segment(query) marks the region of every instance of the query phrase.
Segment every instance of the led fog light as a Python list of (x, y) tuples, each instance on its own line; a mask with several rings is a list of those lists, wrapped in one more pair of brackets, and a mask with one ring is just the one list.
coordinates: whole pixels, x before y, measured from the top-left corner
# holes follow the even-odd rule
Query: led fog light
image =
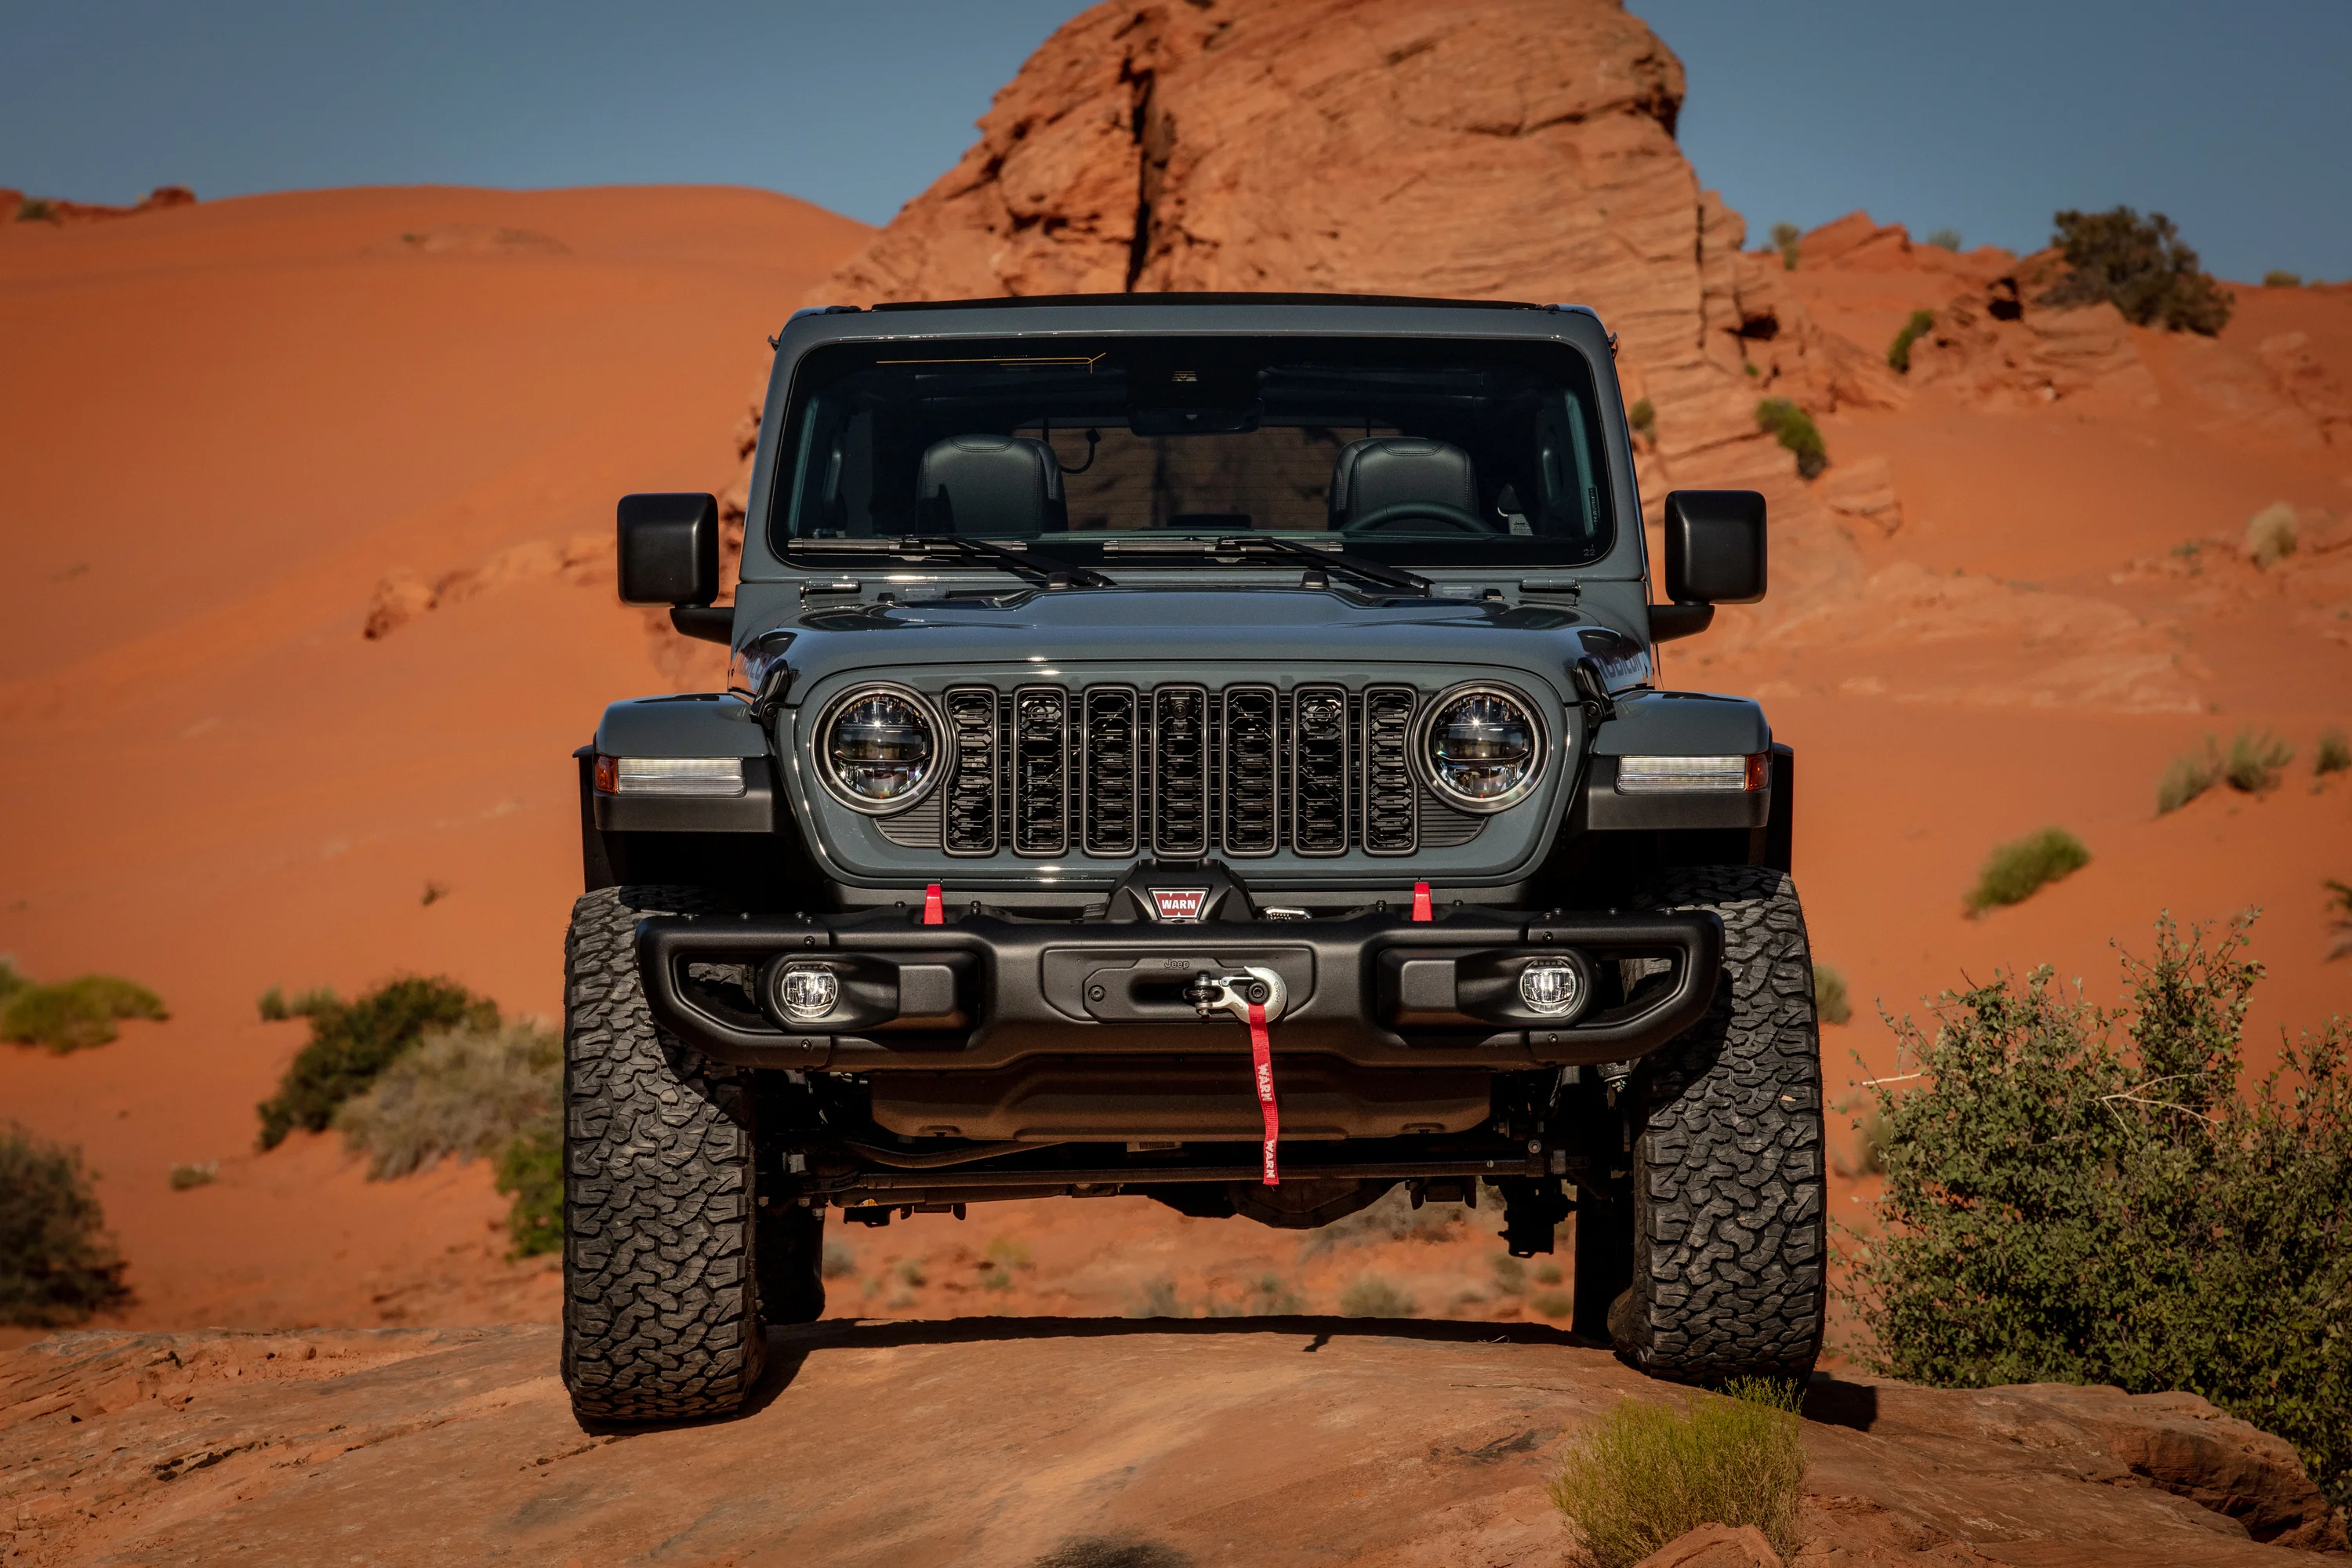
[(1520, 973), (1517, 986), (1522, 1002), (1531, 1012), (1545, 1017), (1563, 1017), (1577, 1010), (1584, 999), (1585, 987), (1580, 972), (1575, 964), (1559, 961), (1541, 961), (1529, 965)]
[(778, 1002), (784, 1016), (793, 1023), (811, 1023), (832, 1013), (838, 1003), (840, 991), (837, 976), (829, 968), (796, 967), (785, 970), (777, 982)]

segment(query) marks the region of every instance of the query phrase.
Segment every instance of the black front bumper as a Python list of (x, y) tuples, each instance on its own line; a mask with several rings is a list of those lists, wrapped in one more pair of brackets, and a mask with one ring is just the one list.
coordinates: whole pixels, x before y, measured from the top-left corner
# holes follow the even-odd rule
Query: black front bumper
[[(1181, 994), (1196, 973), (1265, 967), (1283, 977), (1288, 1005), (1269, 1029), (1276, 1055), (1320, 1055), (1364, 1068), (1482, 1068), (1507, 1070), (1632, 1060), (1681, 1034), (1703, 1016), (1720, 979), (1723, 928), (1715, 914), (1584, 913), (1532, 921), (1502, 911), (1460, 910), (1428, 922), (1380, 912), (1337, 919), (1195, 923), (1048, 921), (972, 914), (926, 926), (904, 911), (803, 917), (649, 917), (637, 926), (637, 954), (649, 1006), (659, 1023), (702, 1053), (734, 1065), (850, 1073), (996, 1071), (1036, 1057), (1152, 1057), (1246, 1048), (1246, 1035), (1229, 1015), (1202, 1020)], [(1591, 981), (1589, 1004), (1570, 1021), (1541, 1018), (1520, 1002), (1515, 976), (1528, 963), (1568, 955)], [(774, 990), (780, 971), (814, 966), (832, 971), (840, 1000), (829, 1014), (788, 1028)]]

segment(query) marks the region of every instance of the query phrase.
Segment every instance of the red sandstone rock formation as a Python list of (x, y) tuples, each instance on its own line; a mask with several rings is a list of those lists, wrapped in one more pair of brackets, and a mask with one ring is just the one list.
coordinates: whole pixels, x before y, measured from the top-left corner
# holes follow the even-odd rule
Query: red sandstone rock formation
[[(0, 1555), (12, 1564), (235, 1562), (244, 1563), (680, 1561), (883, 1565), (1078, 1561), (1184, 1561), (1384, 1567), (1569, 1562), (1563, 1522), (1543, 1493), (1567, 1447), (1624, 1398), (1676, 1404), (1687, 1397), (1549, 1329), (1513, 1324), (1295, 1318), (1228, 1324), (1001, 1319), (820, 1323), (772, 1335), (769, 1377), (740, 1418), (614, 1432), (582, 1429), (563, 1401), (552, 1327), (275, 1333), (67, 1334), (0, 1356)], [(2115, 1563), (2293, 1568), (2344, 1545), (2343, 1525), (2286, 1445), (2189, 1396), (2042, 1384), (1951, 1391), (1821, 1376), (1807, 1392), (1803, 1438), (1809, 1463), (1792, 1568), (2028, 1568)], [(1650, 1560), (1659, 1568), (1769, 1568), (1779, 1560), (1754, 1532), (1713, 1526), (1684, 1537)]]
[(1643, 463), (1646, 489), (1685, 478), (1720, 483), (1782, 474), (1788, 459), (1760, 438), (1752, 415), (1762, 384), (1820, 412), (1845, 404), (1890, 406), (1904, 395), (1883, 363), (1820, 331), (1759, 259), (1741, 256), (1745, 223), (1699, 184), (1673, 137), (1685, 87), (1681, 63), (1644, 24), (1612, 0), (1110, 0), (1063, 26), (1000, 93), (968, 153), (811, 298), (827, 302), (1129, 290), (1255, 290), (1359, 292), (1589, 302), (1621, 336), (1629, 398), (1650, 397), (1658, 412), (1657, 443)]
[(0, 207), (20, 221), (43, 221), (59, 225), (123, 217), (194, 204), (198, 200), (191, 189), (176, 185), (158, 186), (136, 205), (121, 205), (80, 203), (64, 199), (27, 198), (22, 191), (0, 190)]

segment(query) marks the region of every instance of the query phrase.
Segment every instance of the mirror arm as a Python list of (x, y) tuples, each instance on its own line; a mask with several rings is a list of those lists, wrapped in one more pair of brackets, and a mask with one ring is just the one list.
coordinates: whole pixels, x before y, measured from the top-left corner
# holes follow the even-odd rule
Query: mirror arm
[(1654, 604), (1647, 606), (1651, 641), (1654, 644), (1696, 635), (1708, 629), (1715, 616), (1716, 606), (1710, 604), (1676, 603), (1665, 605)]
[(731, 643), (735, 607), (730, 605), (714, 606), (676, 605), (668, 611), (673, 628), (683, 636), (724, 646)]

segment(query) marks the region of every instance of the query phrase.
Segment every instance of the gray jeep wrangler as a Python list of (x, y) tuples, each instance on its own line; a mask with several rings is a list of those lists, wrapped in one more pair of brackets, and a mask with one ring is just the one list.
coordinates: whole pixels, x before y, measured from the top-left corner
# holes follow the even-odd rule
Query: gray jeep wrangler
[(1677, 491), (1664, 500), (1664, 602), (1655, 603), (1612, 336), (1590, 309), (1340, 296), (1165, 295), (1043, 298), (801, 310), (775, 341), (734, 604), (719, 606), (719, 515), (709, 495), (635, 494), (618, 506), (620, 595), (732, 651), (732, 689), (615, 702), (578, 757), (586, 887), (568, 937), (564, 1378), (583, 1417), (667, 1420), (733, 1410), (761, 1374), (765, 1328), (822, 1314), (824, 1229), (1018, 1197), (1139, 1194), (1189, 1215), (1320, 1226), (1403, 1184), (1414, 1203), (1499, 1197), (1510, 1251), (1544, 1254), (1574, 1213), (1574, 1330), (1663, 1377), (1803, 1376), (1817, 1357), (1825, 1305), (1821, 1077), (1807, 932), (1789, 872), (1794, 761), (1751, 700), (1657, 689), (1656, 647), (1765, 591), (1765, 503), (1752, 491)]

